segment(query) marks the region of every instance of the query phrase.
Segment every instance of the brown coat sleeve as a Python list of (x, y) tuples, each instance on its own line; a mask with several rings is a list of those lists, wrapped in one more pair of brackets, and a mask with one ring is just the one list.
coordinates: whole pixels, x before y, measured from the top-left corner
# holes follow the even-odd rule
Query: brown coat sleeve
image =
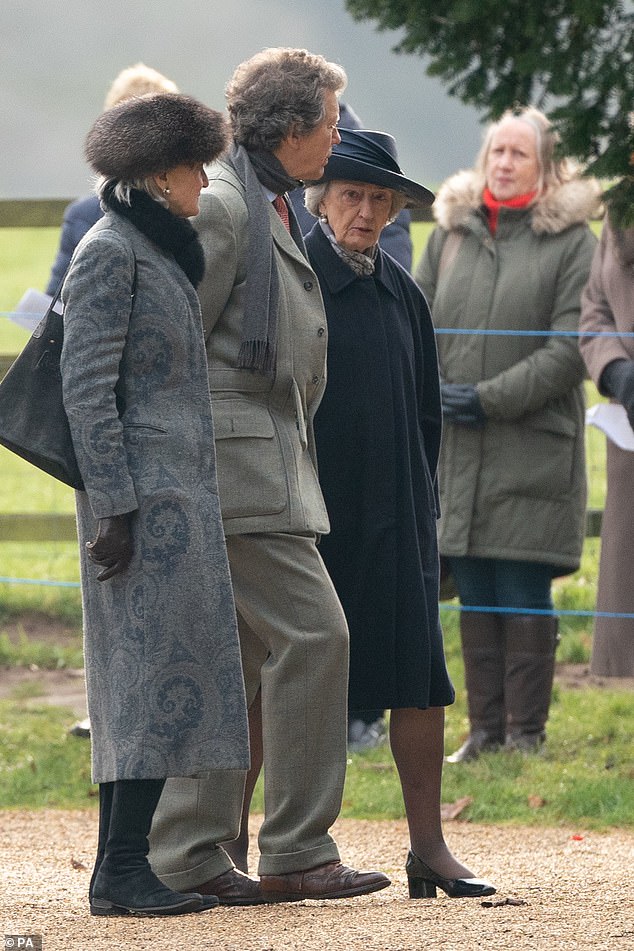
[[(579, 346), (590, 375), (598, 388), (601, 375), (607, 364), (617, 359), (634, 360), (634, 338), (607, 336), (616, 332), (634, 332), (634, 312), (632, 306), (632, 293), (634, 286), (634, 269), (621, 264), (615, 252), (614, 233), (607, 219), (603, 228), (600, 242), (595, 253), (589, 279), (582, 296)], [(583, 336), (589, 333), (595, 336)]]

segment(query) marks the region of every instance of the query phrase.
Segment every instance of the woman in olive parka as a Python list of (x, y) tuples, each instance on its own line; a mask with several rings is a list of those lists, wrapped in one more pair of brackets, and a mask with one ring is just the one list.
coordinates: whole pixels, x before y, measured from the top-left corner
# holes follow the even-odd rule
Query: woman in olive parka
[(544, 741), (552, 687), (557, 630), (551, 595), (551, 578), (577, 570), (584, 534), (586, 492), (584, 450), (584, 367), (574, 333), (578, 328), (581, 292), (587, 280), (596, 241), (586, 222), (599, 211), (600, 187), (594, 179), (580, 177), (568, 161), (555, 158), (556, 134), (544, 115), (532, 107), (508, 113), (490, 127), (474, 170), (455, 174), (441, 187), (433, 209), (438, 223), (415, 275), (430, 304), (438, 340), (444, 429), (439, 471), (441, 491), (440, 552), (447, 560), (461, 599), (461, 633), (471, 731), (463, 747), (448, 760), (458, 763), (504, 743), (510, 748), (535, 749)]

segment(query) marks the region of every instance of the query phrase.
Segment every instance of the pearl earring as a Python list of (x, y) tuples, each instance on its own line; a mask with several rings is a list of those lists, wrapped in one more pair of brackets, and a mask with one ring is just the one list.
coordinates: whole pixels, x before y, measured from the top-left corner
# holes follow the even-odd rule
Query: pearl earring
[(163, 187), (163, 195), (166, 196), (170, 194), (170, 190), (169, 187), (165, 187), (164, 189)]

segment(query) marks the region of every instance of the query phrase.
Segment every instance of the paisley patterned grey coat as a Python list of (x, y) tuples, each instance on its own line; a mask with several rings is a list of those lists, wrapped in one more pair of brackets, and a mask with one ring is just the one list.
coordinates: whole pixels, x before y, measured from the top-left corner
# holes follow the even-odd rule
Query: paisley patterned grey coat
[[(110, 212), (90, 230), (76, 250), (64, 287), (65, 337), (62, 359), (64, 401), (86, 490), (76, 495), (84, 616), (84, 634), (88, 700), (93, 746), (93, 778), (95, 782), (194, 775), (212, 769), (245, 769), (249, 763), (244, 691), (233, 601), (218, 499), (211, 408), (200, 311), (195, 289), (175, 260), (122, 217)], [(96, 582), (98, 568), (86, 559), (85, 543), (95, 537), (98, 518), (132, 512), (134, 556), (128, 569), (106, 582)], [(136, 261), (136, 296), (130, 306)]]

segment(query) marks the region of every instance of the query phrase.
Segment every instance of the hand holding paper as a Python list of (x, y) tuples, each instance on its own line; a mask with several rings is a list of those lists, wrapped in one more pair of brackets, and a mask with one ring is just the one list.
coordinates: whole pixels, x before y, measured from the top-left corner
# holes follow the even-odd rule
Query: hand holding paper
[(634, 452), (634, 432), (630, 425), (626, 411), (622, 405), (614, 403), (601, 403), (588, 408), (586, 412), (586, 423), (594, 426), (604, 432), (609, 439), (622, 449)]

